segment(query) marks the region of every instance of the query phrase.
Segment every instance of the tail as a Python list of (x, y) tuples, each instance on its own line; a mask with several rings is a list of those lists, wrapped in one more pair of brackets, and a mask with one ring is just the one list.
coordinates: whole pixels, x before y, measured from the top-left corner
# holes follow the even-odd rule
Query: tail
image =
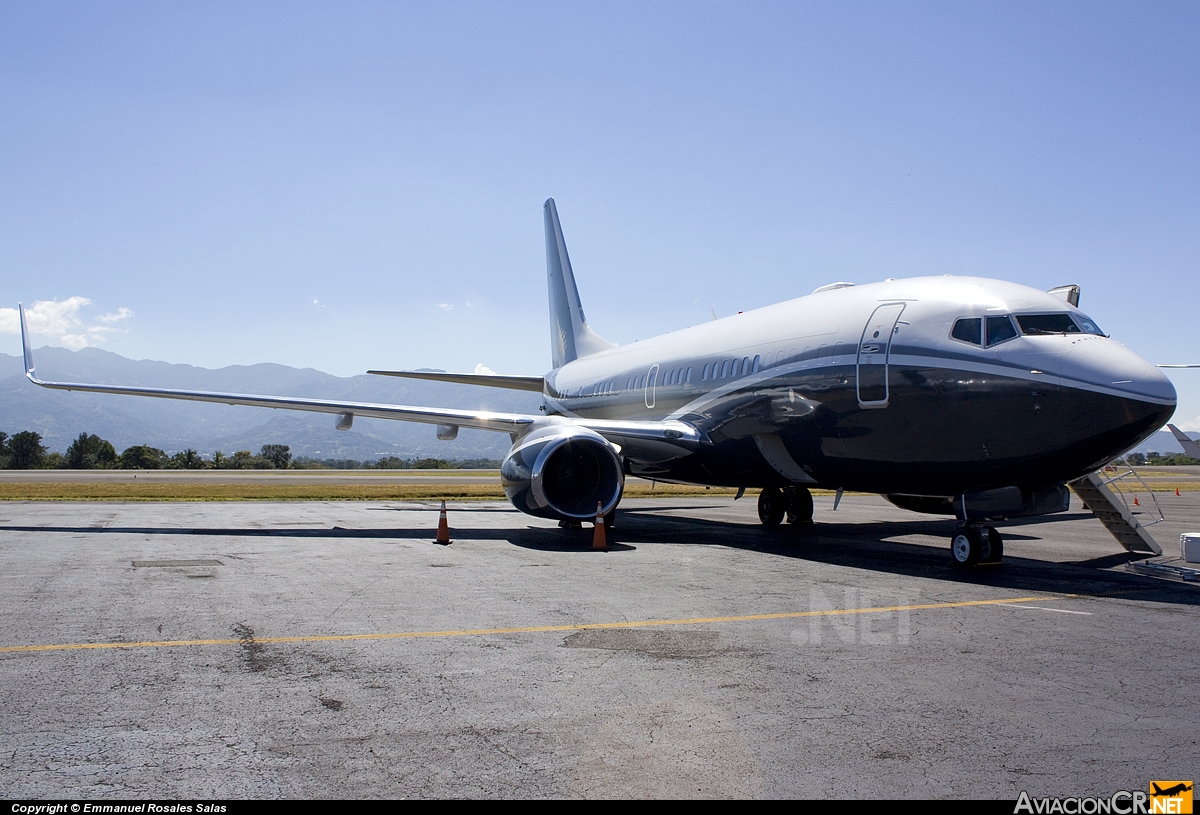
[(1200, 458), (1200, 446), (1182, 431), (1173, 425), (1167, 424), (1168, 428), (1182, 448), (1185, 455), (1195, 458)]
[(573, 360), (615, 347), (613, 343), (604, 339), (591, 330), (587, 323), (581, 304), (554, 200), (550, 198), (544, 203), (552, 361), (555, 369)]

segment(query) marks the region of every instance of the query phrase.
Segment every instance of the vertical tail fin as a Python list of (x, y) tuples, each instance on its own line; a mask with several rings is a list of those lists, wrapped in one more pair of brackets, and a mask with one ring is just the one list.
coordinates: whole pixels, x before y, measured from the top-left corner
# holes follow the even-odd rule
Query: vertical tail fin
[(1182, 431), (1173, 425), (1167, 424), (1168, 428), (1183, 449), (1185, 455), (1195, 458), (1200, 458), (1200, 446)]
[(555, 369), (580, 357), (600, 352), (616, 346), (592, 331), (587, 323), (581, 304), (554, 200), (550, 198), (544, 204), (552, 362)]

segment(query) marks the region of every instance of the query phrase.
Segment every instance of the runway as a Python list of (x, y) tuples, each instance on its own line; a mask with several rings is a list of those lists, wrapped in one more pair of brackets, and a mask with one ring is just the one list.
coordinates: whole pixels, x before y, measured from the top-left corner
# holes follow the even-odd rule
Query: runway
[[(433, 502), (0, 503), (0, 596), (6, 613), (0, 660), (6, 703), (0, 709), (0, 792), (7, 797), (829, 797), (833, 798), (1079, 796), (1145, 789), (1151, 779), (1196, 777), (1200, 588), (1124, 572), (1125, 554), (1078, 503), (1057, 521), (1004, 526), (1007, 565), (961, 572), (948, 565), (949, 521), (904, 512), (875, 497), (818, 498), (815, 527), (763, 531), (750, 497), (624, 501), (611, 552), (590, 552), (591, 528), (565, 531), (494, 501), (450, 504), (451, 546), (431, 544), (438, 516)], [(1169, 554), (1177, 551), (1178, 532), (1200, 530), (1200, 494), (1158, 496), (1170, 521), (1153, 528)]]

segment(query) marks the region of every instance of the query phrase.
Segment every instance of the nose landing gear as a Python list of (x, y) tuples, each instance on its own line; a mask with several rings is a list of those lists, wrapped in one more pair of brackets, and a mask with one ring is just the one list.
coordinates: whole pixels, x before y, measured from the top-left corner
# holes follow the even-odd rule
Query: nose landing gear
[(951, 553), (954, 566), (967, 567), (977, 565), (997, 565), (1002, 562), (1003, 552), (1003, 539), (999, 532), (993, 527), (969, 523), (961, 524), (951, 541)]

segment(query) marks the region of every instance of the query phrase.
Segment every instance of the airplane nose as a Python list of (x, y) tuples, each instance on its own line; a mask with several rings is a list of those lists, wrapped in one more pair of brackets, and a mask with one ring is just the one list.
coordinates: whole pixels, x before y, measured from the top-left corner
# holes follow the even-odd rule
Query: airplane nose
[(1067, 436), (1082, 447), (1090, 461), (1101, 463), (1129, 449), (1163, 426), (1170, 418), (1176, 407), (1177, 395), (1172, 383), (1160, 370), (1113, 340), (1091, 335), (1074, 339), (1062, 359), (1061, 382), (1077, 396), (1067, 418)]
[(1171, 409), (1163, 420), (1164, 424), (1173, 411), (1177, 396), (1173, 383), (1159, 369), (1115, 341), (1108, 338), (1089, 335), (1073, 339), (1063, 358), (1062, 373), (1067, 385), (1088, 387), (1117, 396), (1160, 405)]

